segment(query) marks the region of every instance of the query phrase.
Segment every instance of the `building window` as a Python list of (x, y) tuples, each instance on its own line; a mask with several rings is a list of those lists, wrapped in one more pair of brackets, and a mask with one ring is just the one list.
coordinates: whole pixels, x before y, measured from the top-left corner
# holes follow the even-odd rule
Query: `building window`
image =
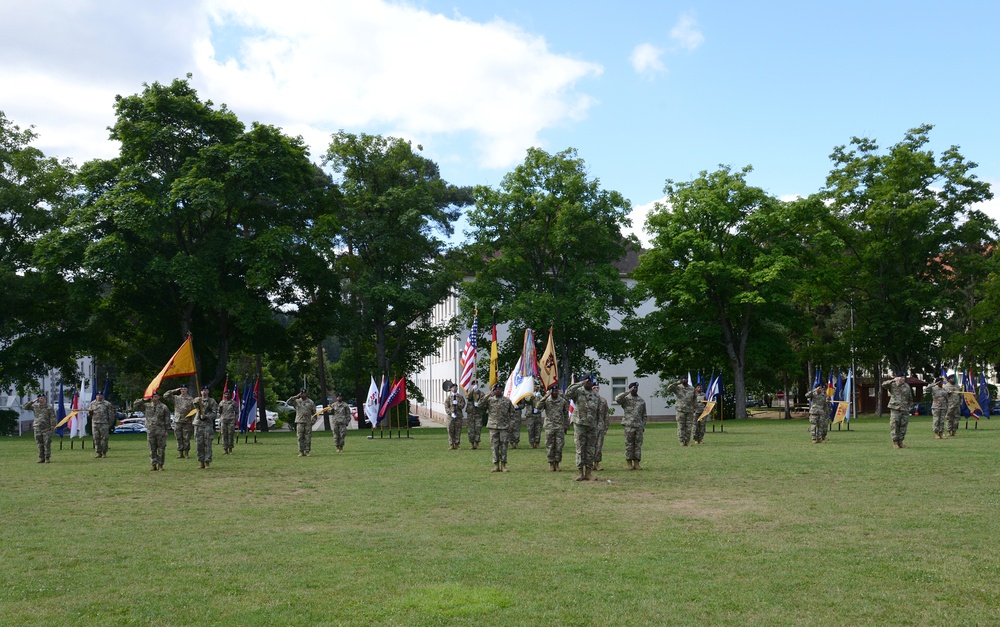
[(626, 392), (627, 381), (627, 377), (612, 377), (612, 398), (616, 398), (620, 394)]

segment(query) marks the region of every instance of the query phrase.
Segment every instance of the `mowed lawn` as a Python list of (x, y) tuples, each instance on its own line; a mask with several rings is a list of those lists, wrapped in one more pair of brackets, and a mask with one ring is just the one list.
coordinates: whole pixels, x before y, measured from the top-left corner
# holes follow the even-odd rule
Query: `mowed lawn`
[(491, 474), (489, 449), (448, 451), (444, 429), (411, 429), (412, 439), (366, 439), (367, 432), (350, 431), (345, 453), (336, 454), (330, 433), (316, 433), (311, 458), (298, 458), (293, 433), (262, 434), (256, 444), (242, 444), (202, 472), (194, 459), (178, 460), (170, 438), (165, 472), (149, 473), (145, 436), (113, 436), (109, 459), (93, 459), (91, 448), (54, 451), (52, 464), (37, 466), (31, 437), (0, 440), (0, 523), (0, 623), (14, 625), (134, 624), (151, 625), (663, 625), (667, 624), (954, 625), (1000, 623), (1000, 468), (1000, 422), (984, 422), (943, 441), (933, 439), (928, 417), (913, 418), (904, 451), (890, 447), (887, 419), (862, 418), (849, 431), (832, 431), (826, 445), (811, 445), (806, 421), (757, 420), (729, 423), (700, 447), (680, 448), (673, 424), (652, 425), (646, 432), (642, 471), (625, 470), (621, 426), (614, 426), (605, 443), (605, 469), (594, 482), (574, 482), (571, 435), (561, 473), (549, 472), (543, 448), (510, 450), (510, 474)]

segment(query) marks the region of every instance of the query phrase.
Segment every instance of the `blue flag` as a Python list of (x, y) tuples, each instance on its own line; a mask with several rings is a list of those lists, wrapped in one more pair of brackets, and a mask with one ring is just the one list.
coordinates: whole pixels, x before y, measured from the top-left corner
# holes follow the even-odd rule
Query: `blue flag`
[(989, 419), (991, 412), (991, 407), (989, 390), (983, 369), (980, 370), (979, 387), (977, 399), (983, 411), (983, 414)]

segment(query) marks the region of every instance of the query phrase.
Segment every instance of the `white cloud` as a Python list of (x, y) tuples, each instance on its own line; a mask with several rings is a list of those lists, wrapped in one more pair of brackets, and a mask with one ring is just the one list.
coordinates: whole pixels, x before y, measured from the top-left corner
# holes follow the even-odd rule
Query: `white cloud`
[(984, 177), (984, 182), (989, 183), (994, 194), (994, 199), (973, 205), (973, 208), (983, 211), (987, 216), (1000, 223), (1000, 181)]
[(678, 21), (670, 31), (670, 37), (676, 46), (688, 51), (693, 51), (699, 47), (704, 41), (704, 37), (698, 27), (697, 20), (690, 14), (682, 14)]
[(430, 144), (435, 139), (461, 138), (461, 143), (474, 146), (480, 166), (502, 168), (522, 160), (526, 148), (540, 144), (545, 129), (584, 119), (595, 101), (578, 87), (582, 81), (601, 75), (601, 65), (552, 52), (544, 38), (497, 19), (487, 23), (435, 14), (404, 2), (338, 0), (308, 3), (249, 0), (179, 0), (168, 3), (136, 3), (129, 1), (34, 0), (11, 7), (0, 27), (0, 82), (4, 87), (3, 111), (20, 126), (35, 124), (41, 139), (35, 144), (49, 155), (82, 159), (113, 154), (116, 148), (108, 141), (106, 127), (113, 124), (114, 95), (139, 93), (143, 82), (166, 82), (191, 72), (200, 97), (229, 105), (245, 122), (256, 120), (277, 125), (308, 140), (316, 157), (324, 151), (331, 133), (340, 130), (392, 134)]
[(665, 196), (661, 198), (641, 205), (634, 205), (632, 210), (629, 215), (632, 222), (632, 226), (622, 231), (625, 235), (633, 234), (637, 236), (643, 248), (647, 249), (651, 247), (651, 237), (646, 228), (646, 220), (657, 204), (664, 206), (669, 206), (668, 198)]
[(633, 50), (629, 59), (635, 71), (640, 74), (651, 78), (658, 74), (666, 73), (667, 69), (662, 60), (663, 50), (650, 43), (643, 43), (636, 46)]

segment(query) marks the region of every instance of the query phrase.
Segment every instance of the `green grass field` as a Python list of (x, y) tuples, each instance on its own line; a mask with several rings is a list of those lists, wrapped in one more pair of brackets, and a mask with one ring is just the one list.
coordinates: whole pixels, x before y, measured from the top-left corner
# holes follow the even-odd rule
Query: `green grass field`
[(828, 444), (811, 445), (806, 420), (726, 422), (725, 433), (709, 433), (702, 447), (681, 448), (673, 424), (652, 425), (646, 432), (642, 472), (625, 470), (621, 427), (611, 429), (598, 482), (574, 482), (571, 437), (562, 473), (549, 472), (543, 449), (510, 451), (510, 474), (490, 474), (490, 450), (450, 450), (442, 429), (413, 429), (411, 440), (366, 439), (367, 432), (350, 432), (345, 452), (336, 454), (330, 433), (315, 434), (312, 458), (297, 458), (294, 434), (266, 434), (199, 471), (196, 459), (178, 460), (170, 439), (165, 473), (150, 473), (144, 436), (112, 436), (109, 459), (93, 459), (91, 448), (54, 451), (52, 464), (38, 466), (31, 436), (0, 441), (0, 523), (0, 623), (12, 625), (134, 624), (331, 625), (663, 625), (667, 624), (954, 625), (1000, 623), (1000, 520), (998, 516), (1000, 423), (984, 422), (944, 441), (933, 440), (928, 417), (911, 420), (906, 450), (891, 449), (887, 419), (860, 419), (849, 432), (832, 430)]

